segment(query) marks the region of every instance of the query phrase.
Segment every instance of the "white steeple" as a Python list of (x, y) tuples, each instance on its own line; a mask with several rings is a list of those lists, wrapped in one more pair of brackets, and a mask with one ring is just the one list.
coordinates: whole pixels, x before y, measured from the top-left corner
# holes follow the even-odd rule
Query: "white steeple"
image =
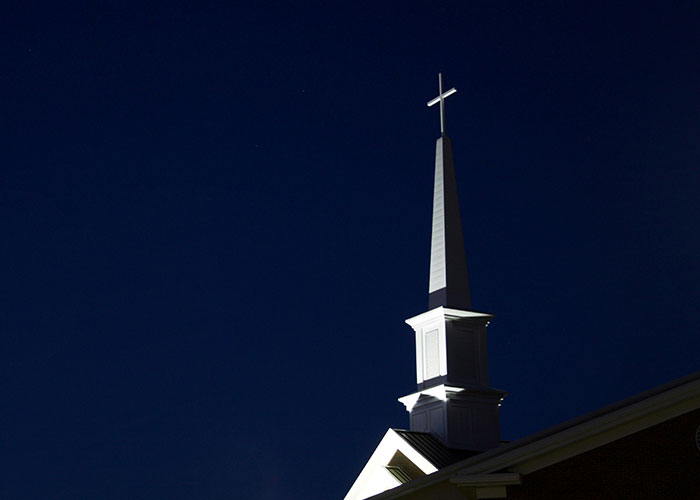
[(486, 328), (493, 316), (471, 310), (471, 304), (451, 143), (445, 134), (444, 121), (444, 98), (457, 92), (454, 88), (442, 93), (442, 74), (439, 74), (439, 96), (428, 102), (428, 106), (440, 102), (441, 120), (441, 137), (437, 139), (436, 150), (429, 288), (429, 311), (405, 321), (415, 330), (416, 354), (417, 392), (399, 399), (410, 413), (410, 431), (430, 432), (450, 448), (474, 450), (484, 450), (500, 445), (498, 406), (507, 393), (489, 387), (486, 342)]
[(441, 137), (437, 140), (436, 147), (431, 248), (429, 290), (429, 309), (441, 306), (464, 309), (471, 308), (460, 214), (451, 143), (445, 132), (445, 117), (444, 102), (445, 98), (457, 92), (455, 87), (443, 93), (442, 86), (442, 73), (438, 73), (439, 95), (427, 103), (428, 107), (440, 103), (440, 115)]

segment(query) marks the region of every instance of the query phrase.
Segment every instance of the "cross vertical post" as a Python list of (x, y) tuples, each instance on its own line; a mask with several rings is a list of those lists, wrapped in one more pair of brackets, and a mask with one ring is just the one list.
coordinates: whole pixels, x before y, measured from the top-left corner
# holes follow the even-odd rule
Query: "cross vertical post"
[(444, 135), (444, 101), (442, 87), (442, 73), (439, 73), (439, 85), (440, 107), (440, 115), (441, 131), (441, 135)]

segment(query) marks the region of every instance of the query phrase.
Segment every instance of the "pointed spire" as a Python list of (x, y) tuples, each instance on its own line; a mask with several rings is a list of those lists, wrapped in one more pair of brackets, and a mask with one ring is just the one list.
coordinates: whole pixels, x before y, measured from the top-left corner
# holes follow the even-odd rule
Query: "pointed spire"
[(439, 74), (439, 96), (428, 102), (428, 107), (439, 102), (441, 106), (441, 137), (437, 139), (436, 150), (433, 207), (429, 292), (429, 309), (443, 306), (455, 309), (470, 310), (471, 306), (459, 206), (452, 151), (451, 142), (444, 132), (444, 98), (457, 92), (454, 88), (442, 93), (442, 74)]

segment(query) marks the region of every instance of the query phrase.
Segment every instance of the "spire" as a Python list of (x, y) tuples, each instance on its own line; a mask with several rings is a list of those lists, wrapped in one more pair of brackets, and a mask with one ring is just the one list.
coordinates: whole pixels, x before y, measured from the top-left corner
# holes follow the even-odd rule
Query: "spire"
[(427, 103), (428, 107), (440, 102), (441, 130), (441, 137), (437, 139), (436, 148), (431, 247), (429, 291), (429, 309), (443, 306), (455, 309), (470, 310), (471, 306), (458, 198), (451, 143), (444, 130), (444, 98), (457, 92), (454, 88), (442, 93), (442, 74), (439, 73), (439, 95)]

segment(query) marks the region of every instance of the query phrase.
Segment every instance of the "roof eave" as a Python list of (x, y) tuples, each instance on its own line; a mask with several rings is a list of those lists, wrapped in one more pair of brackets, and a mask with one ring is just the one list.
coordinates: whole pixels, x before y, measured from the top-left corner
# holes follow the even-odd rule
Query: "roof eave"
[[(485, 474), (506, 469), (518, 468), (517, 472), (527, 473), (568, 458), (566, 453), (553, 453), (569, 448), (576, 454), (588, 451), (574, 445), (588, 441), (588, 446), (593, 448), (652, 426), (700, 407), (700, 375), (699, 371), (563, 423), (551, 427), (446, 467), (434, 473), (371, 497), (366, 500), (381, 500), (396, 498), (441, 482), (466, 475)], [(529, 466), (517, 468), (525, 463)], [(542, 459), (549, 454), (549, 460)]]

